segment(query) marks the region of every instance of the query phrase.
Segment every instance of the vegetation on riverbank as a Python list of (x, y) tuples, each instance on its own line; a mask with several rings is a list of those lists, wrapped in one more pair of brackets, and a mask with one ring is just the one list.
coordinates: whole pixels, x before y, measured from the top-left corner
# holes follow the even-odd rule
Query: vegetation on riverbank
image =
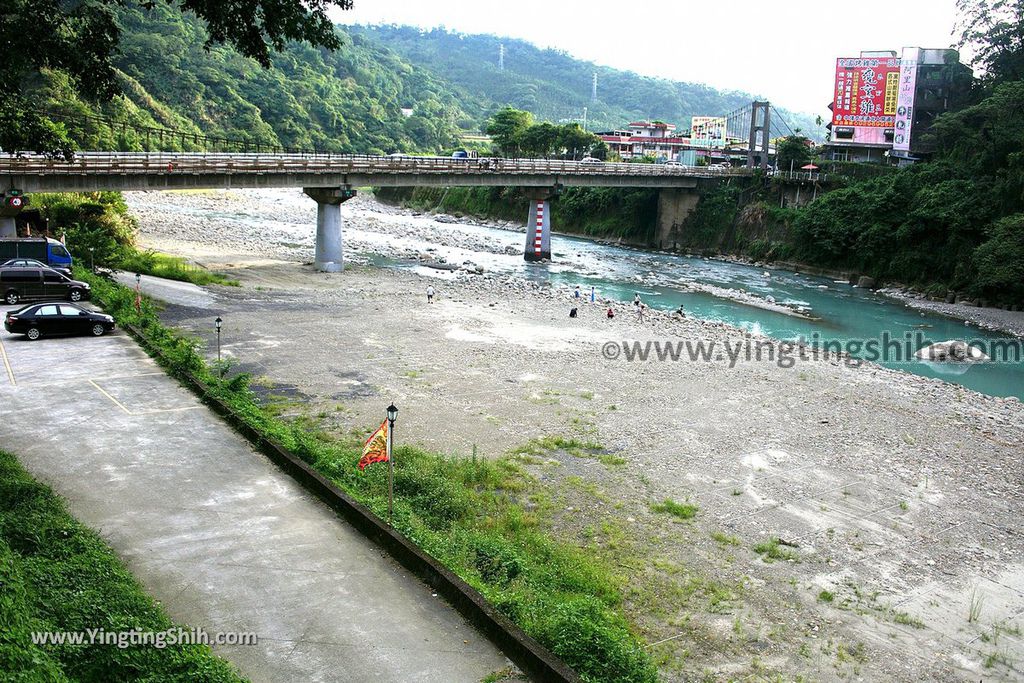
[[(658, 195), (656, 190), (645, 188), (597, 188), (567, 187), (562, 194), (551, 202), (552, 224), (557, 231), (604, 239), (619, 239), (634, 244), (647, 244), (652, 238), (657, 216)], [(442, 212), (488, 219), (495, 218), (525, 223), (530, 203), (523, 188), (505, 187), (456, 187), (448, 188), (419, 187), (415, 188), (376, 188), (374, 194), (383, 201), (426, 212)]]
[(32, 643), (32, 633), (84, 632), (94, 628), (112, 634), (123, 631), (162, 632), (177, 627), (145, 591), (101, 538), (68, 514), (62, 501), (46, 486), (33, 479), (10, 454), (0, 451), (0, 671), (4, 680), (45, 681), (198, 681), (208, 683), (242, 680), (228, 663), (213, 655), (209, 647), (198, 645), (137, 646), (86, 645), (39, 645)]
[(76, 263), (84, 266), (114, 269), (205, 285), (210, 284), (237, 285), (237, 282), (220, 273), (213, 272), (191, 265), (181, 258), (148, 250), (140, 250), (135, 246), (136, 220), (130, 214), (121, 194), (117, 192), (38, 194), (32, 196), (33, 208), (38, 209), (51, 235), (65, 237), (66, 246)]
[[(553, 536), (543, 512), (525, 507), (537, 484), (512, 455), (496, 460), (444, 456), (400, 445), (395, 450), (394, 527), (479, 590), (493, 605), (574, 668), (587, 681), (654, 683), (657, 670), (622, 614), (621, 603), (626, 581), (609, 563)], [(250, 426), (303, 459), (381, 517), (387, 515), (387, 478), (385, 466), (371, 466), (362, 474), (355, 468), (360, 456), (361, 434), (340, 440), (322, 430), (311, 419), (284, 420), (259, 402), (249, 387), (249, 376), (221, 373), (226, 367), (210, 367), (199, 352), (197, 342), (162, 324), (151, 301), (144, 300), (140, 312), (135, 310), (134, 291), (80, 269), (78, 275), (93, 284), (93, 298), (122, 323), (132, 324), (144, 334), (147, 344), (161, 351), (169, 373), (180, 376), (187, 373), (199, 379), (210, 393), (231, 406)]]

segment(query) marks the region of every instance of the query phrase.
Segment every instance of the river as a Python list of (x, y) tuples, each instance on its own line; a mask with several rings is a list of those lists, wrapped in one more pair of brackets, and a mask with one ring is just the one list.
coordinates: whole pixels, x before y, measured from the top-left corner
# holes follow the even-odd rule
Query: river
[[(836, 345), (856, 357), (875, 361), (881, 365), (951, 382), (990, 395), (1024, 397), (1024, 361), (1020, 357), (1021, 341), (1011, 335), (983, 330), (948, 317), (914, 309), (892, 299), (845, 283), (788, 271), (767, 269), (711, 259), (695, 258), (604, 244), (581, 238), (556, 235), (552, 238), (553, 263), (547, 264), (526, 264), (521, 255), (452, 247), (437, 250), (455, 264), (467, 259), (494, 272), (555, 284), (579, 285), (587, 295), (592, 286), (598, 295), (627, 302), (638, 292), (646, 303), (655, 309), (674, 310), (681, 304), (689, 315), (722, 322), (777, 339)], [(925, 363), (910, 357), (921, 345), (953, 339), (974, 342), (993, 358), (992, 362), (968, 364)], [(801, 310), (812, 320), (777, 313), (702, 292), (687, 291), (687, 285), (695, 283), (745, 291)], [(466, 237), (454, 243), (494, 245), (522, 249), (523, 234), (484, 226), (454, 223), (444, 227)], [(374, 242), (394, 242), (386, 233), (360, 231), (359, 238)], [(430, 221), (428, 217), (382, 216), (385, 221)], [(400, 246), (424, 249), (431, 245), (399, 238)], [(881, 353), (887, 341), (889, 351)]]
[[(629, 302), (637, 292), (653, 308), (669, 311), (682, 305), (688, 315), (722, 322), (777, 339), (837, 344), (853, 356), (876, 361), (881, 365), (951, 382), (990, 395), (1024, 397), (1024, 369), (1020, 340), (1010, 335), (987, 331), (938, 314), (918, 311), (888, 297), (823, 278), (744, 265), (608, 245), (586, 239), (553, 234), (551, 264), (526, 263), (522, 257), (524, 233), (462, 222), (441, 223), (433, 217), (394, 210), (369, 199), (346, 205), (344, 236), (349, 258), (355, 251), (359, 259), (390, 267), (409, 268), (440, 277), (452, 275), (394, 257), (429, 251), (455, 265), (468, 261), (483, 266), (489, 273), (580, 287), (587, 293), (593, 286), (598, 296)], [(233, 202), (173, 193), (130, 193), (126, 196), (136, 212), (145, 212), (143, 223), (169, 220), (176, 230), (193, 230), (191, 239), (207, 241), (212, 232), (247, 245), (251, 239), (269, 240), (285, 246), (298, 258), (309, 258), (316, 205), (295, 190), (262, 190), (232, 193)], [(968, 365), (924, 363), (908, 357), (923, 344), (954, 339), (977, 342), (995, 361)], [(743, 291), (803, 310), (812, 320), (781, 314), (706, 293), (687, 291), (692, 283)], [(858, 351), (857, 344), (883, 344), (886, 334), (891, 342), (889, 355), (878, 358), (869, 347)], [(1008, 349), (993, 348), (1008, 343)]]

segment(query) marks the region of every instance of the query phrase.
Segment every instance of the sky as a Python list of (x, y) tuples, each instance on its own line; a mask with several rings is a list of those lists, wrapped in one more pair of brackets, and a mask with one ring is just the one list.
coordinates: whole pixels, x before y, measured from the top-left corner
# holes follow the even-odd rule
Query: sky
[[(707, 84), (718, 89), (745, 91), (765, 98), (782, 107), (828, 117), (835, 63), (837, 57), (858, 56), (861, 50), (900, 50), (905, 46), (933, 48), (950, 47), (957, 41), (952, 33), (957, 21), (956, 0), (891, 0), (884, 2), (801, 0), (652, 0), (641, 3), (608, 2), (604, 0), (431, 0), (354, 0), (354, 10), (331, 12), (338, 24), (394, 23), (428, 28), (438, 26), (464, 33), (482, 33), (523, 39), (541, 47), (558, 48), (577, 58), (650, 76)], [(507, 54), (507, 67), (515, 55)]]

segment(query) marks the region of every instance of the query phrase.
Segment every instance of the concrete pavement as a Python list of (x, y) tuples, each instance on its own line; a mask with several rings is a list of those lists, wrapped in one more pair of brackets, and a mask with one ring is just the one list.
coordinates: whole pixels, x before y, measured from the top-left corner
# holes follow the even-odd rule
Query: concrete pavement
[(425, 585), (388, 558), (239, 437), (189, 393), (172, 380), (123, 332), (104, 337), (45, 338), (35, 342), (0, 331), (0, 446), (14, 453), (31, 473), (67, 499), (71, 513), (99, 532), (176, 621), (217, 633), (245, 631), (259, 635), (259, 645), (213, 648), (254, 681), (475, 681), (508, 665), (506, 658)]

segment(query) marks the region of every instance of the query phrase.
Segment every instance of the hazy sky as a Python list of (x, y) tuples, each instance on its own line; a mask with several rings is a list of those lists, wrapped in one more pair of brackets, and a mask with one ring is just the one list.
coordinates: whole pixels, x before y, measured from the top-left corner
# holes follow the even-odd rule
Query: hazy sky
[[(573, 0), (435, 0), (428, 2), (409, 0), (355, 0), (354, 10), (332, 13), (338, 23), (394, 23), (424, 27), (443, 26), (463, 33), (486, 33), (523, 39), (542, 47), (555, 47), (583, 60), (647, 75), (708, 84), (716, 88), (747, 91), (790, 109), (827, 115), (836, 57), (858, 55), (861, 50), (900, 49), (905, 46), (950, 47), (955, 41), (952, 31), (956, 22), (955, 0), (889, 0), (882, 2), (844, 0), (653, 0), (633, 3)], [(514, 61), (514, 54), (506, 55), (507, 66)]]

